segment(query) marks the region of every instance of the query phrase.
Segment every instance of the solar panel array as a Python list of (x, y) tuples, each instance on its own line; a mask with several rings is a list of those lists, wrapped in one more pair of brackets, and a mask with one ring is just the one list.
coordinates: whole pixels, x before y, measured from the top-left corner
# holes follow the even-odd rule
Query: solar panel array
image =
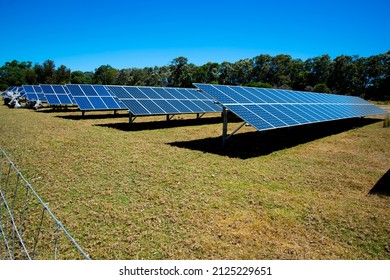
[(122, 104), (102, 85), (81, 85), (69, 84), (65, 86), (67, 87), (74, 100), (82, 111), (99, 110), (113, 110), (126, 109), (126, 107)]
[(150, 87), (122, 86), (107, 86), (105, 87), (120, 100), (129, 110), (135, 116), (175, 114), (194, 113), (201, 113), (220, 112), (221, 110), (221, 106), (215, 104), (209, 96), (197, 91), (196, 89), (180, 88)]
[(3, 98), (7, 96), (7, 92), (13, 92), (16, 87), (15, 86), (11, 86), (9, 87), (4, 91), (3, 91), (1, 95)]
[(11, 86), (9, 87), (0, 95), (5, 96), (7, 95), (6, 92), (13, 92), (17, 90), (17, 87), (15, 86)]
[(264, 130), (320, 122), (388, 113), (388, 112), (358, 97), (329, 94), (302, 92), (290, 90), (283, 90), (221, 85), (199, 84), (194, 85), (214, 98), (220, 103), (252, 126), (259, 130)]
[(72, 105), (76, 103), (72, 100), (71, 94), (70, 96), (69, 91), (66, 86), (62, 85), (41, 84), (40, 87), (46, 98), (49, 105)]
[(23, 89), (28, 100), (33, 101), (37, 101), (38, 99), (42, 101), (47, 101), (47, 100), (41, 88), (37, 85), (22, 85)]

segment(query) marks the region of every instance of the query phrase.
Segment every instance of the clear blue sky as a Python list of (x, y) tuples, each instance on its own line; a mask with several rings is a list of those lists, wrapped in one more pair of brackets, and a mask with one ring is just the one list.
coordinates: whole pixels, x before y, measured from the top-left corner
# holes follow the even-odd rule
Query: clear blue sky
[(191, 1), (115, 0), (108, 1), (90, 0), (33, 0), (0, 0), (1, 29), (0, 38), (0, 66), (6, 62), (14, 60), (41, 63), (47, 59), (54, 60), (57, 67), (63, 64), (72, 70), (93, 71), (100, 66), (108, 64), (119, 69), (123, 68), (168, 65), (172, 59), (181, 56), (187, 57), (190, 63), (200, 65), (210, 62), (234, 62), (243, 58), (250, 58), (262, 54), (288, 54), (295, 58), (303, 59), (328, 54), (333, 58), (341, 54), (367, 56), (379, 54), (390, 50), (390, 0), (355, 1), (331, 0), (279, 0), (243, 0), (231, 1), (195, 0)]

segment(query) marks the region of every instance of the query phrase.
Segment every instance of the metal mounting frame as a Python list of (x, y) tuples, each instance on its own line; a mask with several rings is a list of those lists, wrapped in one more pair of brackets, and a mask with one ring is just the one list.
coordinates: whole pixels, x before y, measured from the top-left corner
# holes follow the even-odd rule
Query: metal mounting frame
[(130, 125), (134, 122), (137, 117), (138, 116), (133, 115), (129, 110), (129, 123)]
[(228, 129), (228, 109), (224, 106), (222, 106), (223, 127), (222, 132), (222, 144), (224, 147), (227, 140), (228, 139), (240, 130), (243, 126), (247, 124), (248, 123), (244, 122), (239, 126), (232, 132), (229, 134), (227, 133)]

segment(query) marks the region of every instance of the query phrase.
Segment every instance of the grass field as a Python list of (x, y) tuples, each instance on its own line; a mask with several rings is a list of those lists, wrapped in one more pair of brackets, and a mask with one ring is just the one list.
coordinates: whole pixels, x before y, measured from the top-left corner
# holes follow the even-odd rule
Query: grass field
[[(38, 111), (10, 109), (0, 105), (0, 145), (84, 250), (94, 259), (390, 259), (390, 186), (381, 194), (375, 193), (375, 185), (390, 169), (390, 128), (383, 128), (383, 121), (371, 118), (337, 122), (260, 133), (247, 126), (229, 139), (225, 148), (221, 147), (221, 120), (218, 114), (210, 114), (197, 121), (193, 115), (176, 117), (167, 125), (164, 116), (137, 118), (131, 130), (128, 124), (128, 115), (123, 111), (114, 117), (112, 112), (87, 113), (84, 119), (78, 111), (61, 112), (42, 109)], [(233, 130), (239, 123), (229, 123), (229, 130)]]

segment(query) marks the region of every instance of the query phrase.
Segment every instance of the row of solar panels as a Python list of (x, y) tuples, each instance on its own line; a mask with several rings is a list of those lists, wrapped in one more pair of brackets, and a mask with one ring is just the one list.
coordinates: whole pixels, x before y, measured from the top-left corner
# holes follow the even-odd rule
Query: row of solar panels
[(68, 105), (77, 104), (80, 110), (109, 110), (128, 109), (133, 116), (171, 114), (221, 112), (223, 106), (257, 129), (262, 130), (319, 122), (389, 113), (359, 97), (288, 90), (270, 89), (246, 87), (203, 84), (194, 84), (198, 89), (152, 87), (85, 85), (53, 85), (23, 86), (24, 93), (30, 101), (40, 99), (51, 105)]
[(215, 104), (211, 97), (194, 89), (178, 88), (148, 87), (118, 86), (88, 85), (79, 85), (69, 84), (67, 85), (53, 85), (23, 86), (26, 95), (29, 100), (35, 100), (39, 99), (46, 102), (50, 105), (77, 105), (82, 111), (101, 110), (114, 110), (127, 109), (134, 115), (151, 115), (172, 114), (195, 113), (205, 113), (221, 111), (221, 107)]
[(258, 130), (265, 130), (306, 124), (374, 115), (387, 114), (390, 113), (359, 97), (341, 95), (295, 91), (291, 90), (268, 89), (245, 87), (229, 86), (202, 84), (193, 84), (197, 87), (210, 95), (220, 102), (225, 107)]

